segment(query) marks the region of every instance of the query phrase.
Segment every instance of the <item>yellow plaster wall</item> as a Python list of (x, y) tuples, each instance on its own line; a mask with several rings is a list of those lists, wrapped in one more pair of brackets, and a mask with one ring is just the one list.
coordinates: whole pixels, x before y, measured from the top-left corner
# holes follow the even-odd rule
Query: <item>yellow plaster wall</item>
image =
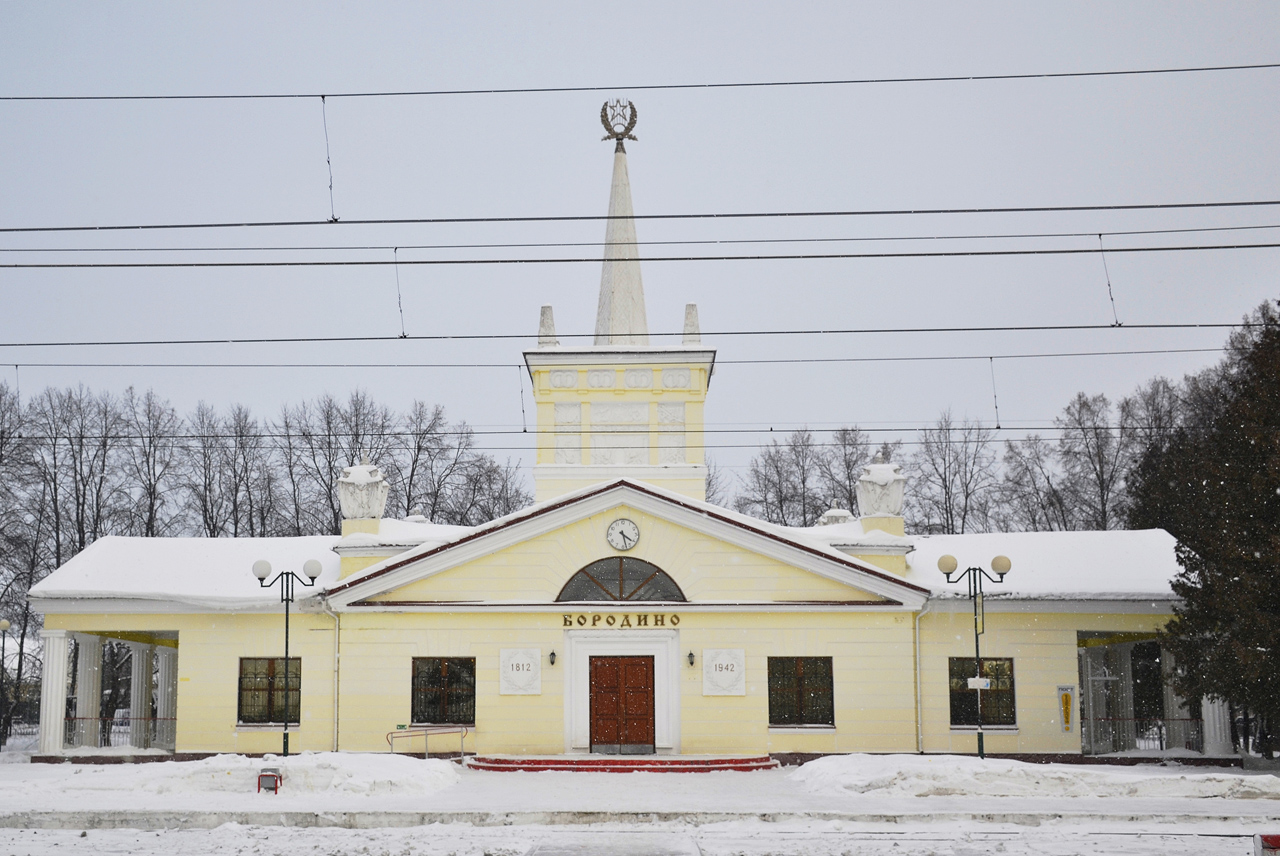
[[(981, 638), (982, 657), (1013, 657), (1017, 726), (1016, 733), (986, 732), (986, 751), (994, 753), (1080, 752), (1078, 667), (1076, 641), (1077, 630), (1148, 632), (1166, 624), (1171, 616), (1092, 613), (1055, 613), (993, 612), (990, 604), (985, 614), (985, 632)], [(976, 734), (972, 731), (953, 731), (950, 726), (950, 702), (948, 686), (948, 658), (974, 656), (973, 613), (967, 609), (959, 612), (930, 612), (921, 619), (921, 677), (925, 752), (976, 753)], [(1070, 732), (1062, 732), (1057, 693), (1058, 685), (1076, 685), (1076, 727)]]
[[(915, 743), (914, 721), (910, 715), (914, 689), (911, 677), (911, 621), (907, 614), (795, 613), (786, 615), (682, 613), (679, 632), (680, 751), (684, 753), (773, 752), (913, 751)], [(475, 750), (484, 753), (551, 754), (564, 752), (564, 681), (567, 645), (561, 614), (377, 614), (349, 616), (343, 618), (342, 748), (354, 751), (383, 751), (387, 732), (410, 721), (411, 658), (418, 656), (476, 657), (477, 665), (477, 730), (473, 737)], [(833, 656), (836, 729), (798, 733), (768, 729), (767, 660), (769, 656)], [(746, 652), (746, 696), (702, 696), (702, 648), (743, 648)], [(542, 657), (542, 694), (537, 696), (500, 696), (498, 678), (500, 650), (506, 647), (539, 647)], [(449, 751), (457, 747), (456, 735), (432, 737), (432, 751)], [(551, 649), (560, 653), (555, 667), (547, 661)], [(684, 658), (689, 650), (696, 652), (694, 668)]]
[[(354, 751), (387, 751), (386, 733), (411, 720), (411, 670), (413, 657), (475, 657), (477, 674), (476, 731), (468, 740), (467, 751), (518, 753), (559, 753), (563, 751), (563, 659), (554, 668), (546, 661), (551, 649), (564, 654), (560, 615), (451, 614), (344, 614), (343, 619), (342, 695), (340, 716), (342, 749)], [(499, 695), (499, 660), (501, 648), (541, 648), (542, 658), (542, 695)], [(456, 751), (459, 744), (457, 734), (431, 737), (431, 751)], [(421, 740), (398, 742), (396, 747), (421, 751)]]
[[(254, 614), (103, 615), (49, 614), (45, 619), (46, 628), (92, 633), (178, 632), (178, 678), (176, 752), (227, 752), (250, 753), (279, 752), (282, 744), (280, 726), (237, 726), (239, 659), (243, 657), (283, 657), (283, 612)], [(291, 727), (290, 751), (326, 751), (332, 749), (333, 651), (333, 621), (328, 616), (293, 613), (290, 617), (290, 656), (302, 658), (301, 723)]]
[[(635, 425), (635, 430), (647, 432), (649, 443), (648, 465), (654, 468), (660, 464), (658, 434), (671, 432), (672, 426), (664, 426), (658, 422), (658, 403), (684, 403), (685, 465), (705, 465), (704, 428), (704, 405), (709, 379), (707, 368), (694, 363), (668, 362), (670, 358), (657, 353), (652, 360), (637, 359), (624, 365), (606, 364), (595, 366), (563, 365), (538, 365), (531, 370), (536, 419), (536, 465), (555, 465), (556, 434), (574, 433), (578, 435), (581, 464), (592, 465), (593, 428), (591, 406), (593, 402), (632, 402), (648, 404), (648, 425)], [(536, 500), (543, 501), (586, 486), (599, 480), (593, 477), (546, 479), (535, 469)], [(647, 470), (639, 477), (663, 487), (700, 500), (705, 499), (705, 479), (664, 479)], [(579, 426), (556, 425), (555, 403), (577, 403), (583, 405)], [(687, 368), (690, 372), (690, 386), (685, 389), (667, 389), (662, 385), (661, 374), (664, 368)], [(651, 369), (654, 373), (652, 388), (627, 389), (624, 380), (627, 369)], [(588, 385), (588, 371), (614, 371), (616, 379), (613, 388), (593, 388)], [(575, 388), (555, 388), (550, 383), (551, 371), (574, 371), (579, 379)]]
[(342, 556), (340, 560), (340, 568), (339, 579), (344, 579), (392, 556), (396, 555), (396, 551), (388, 550), (385, 555), (371, 556)]
[(901, 577), (905, 577), (908, 569), (905, 555), (877, 555), (850, 553), (856, 558)]
[[(910, 712), (914, 695), (912, 660), (912, 624), (909, 613), (868, 613), (830, 612), (740, 615), (690, 615), (681, 619), (680, 640), (682, 657), (689, 649), (695, 652), (694, 668), (681, 661), (682, 723), (682, 751), (688, 753), (744, 752), (786, 752), (915, 751), (914, 719)], [(835, 729), (770, 729), (768, 722), (768, 662), (769, 656), (832, 656)], [(701, 655), (702, 648), (743, 648), (746, 656), (746, 696), (703, 696)]]
[[(782, 752), (915, 751), (913, 616), (905, 611), (864, 612), (820, 611), (697, 613), (664, 604), (659, 611), (679, 614), (681, 752)], [(410, 720), (411, 663), (414, 656), (471, 656), (477, 659), (477, 732), (468, 739), (467, 751), (519, 753), (564, 752), (564, 677), (568, 644), (562, 614), (610, 611), (605, 603), (593, 610), (569, 608), (551, 613), (343, 613), (342, 621), (341, 749), (355, 751), (386, 751), (386, 734)], [(178, 633), (178, 752), (278, 752), (281, 729), (236, 725), (238, 658), (283, 655), (281, 614), (219, 615), (47, 615), (46, 628), (132, 637), (161, 632)], [(1170, 616), (1079, 613), (988, 613), (982, 655), (1014, 658), (1017, 732), (987, 732), (989, 753), (1079, 752), (1079, 730), (1061, 732), (1055, 687), (1077, 684), (1076, 631), (1081, 630), (1144, 633), (1160, 628)], [(947, 658), (972, 656), (971, 613), (926, 613), (921, 622), (921, 679), (925, 752), (976, 752), (975, 734), (950, 730)], [(835, 730), (796, 732), (768, 728), (767, 658), (771, 656), (832, 656), (835, 680)], [(334, 622), (326, 615), (294, 613), (291, 624), (291, 654), (302, 658), (302, 723), (292, 730), (291, 750), (329, 750), (332, 739)], [(702, 696), (702, 657), (704, 648), (743, 648), (746, 656), (746, 696)], [(501, 696), (498, 691), (499, 652), (504, 647), (540, 648), (543, 659), (541, 696)], [(431, 751), (454, 751), (456, 735), (432, 737)], [(553, 648), (561, 657), (553, 667), (546, 659)], [(421, 743), (405, 743), (399, 749), (421, 751)], [(694, 668), (683, 658), (694, 651)]]
[[(611, 556), (624, 555), (642, 559), (660, 567), (676, 581), (690, 602), (882, 600), (877, 596), (785, 564), (623, 505), (371, 599), (387, 601), (474, 601), (553, 602), (569, 578), (588, 563)], [(604, 536), (609, 524), (620, 516), (629, 518), (638, 524), (642, 535), (636, 547), (622, 555), (609, 546)]]

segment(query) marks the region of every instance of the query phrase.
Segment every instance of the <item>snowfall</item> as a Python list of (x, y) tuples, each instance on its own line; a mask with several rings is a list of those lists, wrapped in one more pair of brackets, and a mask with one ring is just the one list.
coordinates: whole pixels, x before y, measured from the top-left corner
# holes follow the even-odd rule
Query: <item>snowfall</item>
[[(197, 761), (126, 764), (32, 764), (20, 745), (0, 753), (0, 854), (288, 854), (292, 856), (450, 854), (623, 854), (987, 854), (1252, 854), (1254, 833), (1280, 833), (1280, 777), (1267, 773), (1166, 764), (1135, 766), (1044, 765), (973, 757), (900, 755), (831, 756), (801, 766), (754, 772), (666, 773), (485, 772), (461, 768), (454, 762), (390, 755), (306, 753), (285, 758), (224, 755)], [(279, 767), (285, 777), (279, 794), (257, 792), (257, 776), (263, 767)]]

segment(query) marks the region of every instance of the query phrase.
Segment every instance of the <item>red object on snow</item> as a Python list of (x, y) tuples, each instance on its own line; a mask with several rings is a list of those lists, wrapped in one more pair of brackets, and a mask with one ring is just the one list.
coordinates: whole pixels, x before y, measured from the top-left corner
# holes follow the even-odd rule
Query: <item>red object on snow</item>
[(1280, 834), (1259, 834), (1254, 836), (1254, 852), (1255, 856), (1275, 856), (1275, 854), (1280, 854)]
[(261, 793), (264, 787), (270, 788), (271, 793), (277, 794), (283, 779), (281, 771), (277, 768), (263, 768), (258, 775), (258, 792)]

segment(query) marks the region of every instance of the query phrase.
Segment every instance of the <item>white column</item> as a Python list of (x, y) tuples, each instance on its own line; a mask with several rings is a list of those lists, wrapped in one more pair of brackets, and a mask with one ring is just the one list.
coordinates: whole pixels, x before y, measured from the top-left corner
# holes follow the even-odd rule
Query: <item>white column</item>
[(131, 678), (130, 711), (131, 733), (130, 745), (136, 748), (148, 748), (153, 688), (153, 646), (137, 643), (130, 643), (131, 653)]
[(59, 754), (63, 751), (65, 739), (65, 721), (68, 681), (69, 634), (63, 630), (42, 630), (43, 663), (41, 695), (39, 751), (43, 755)]
[(156, 689), (156, 712), (157, 720), (155, 745), (160, 748), (174, 749), (176, 742), (177, 649), (157, 645), (154, 652), (158, 660), (158, 679)]
[(1229, 707), (1226, 701), (1212, 700), (1205, 696), (1202, 700), (1203, 753), (1210, 756), (1230, 756), (1233, 752), (1229, 716)]
[(100, 636), (76, 633), (74, 637), (77, 647), (75, 743), (81, 747), (96, 748), (100, 745), (101, 715), (102, 640)]

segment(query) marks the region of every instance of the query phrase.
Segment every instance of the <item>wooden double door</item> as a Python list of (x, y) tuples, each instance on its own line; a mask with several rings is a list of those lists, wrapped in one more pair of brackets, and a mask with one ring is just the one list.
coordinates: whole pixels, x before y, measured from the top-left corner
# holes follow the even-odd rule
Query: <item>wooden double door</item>
[(654, 661), (653, 656), (591, 656), (590, 661), (590, 740), (592, 753), (615, 754), (655, 754)]

